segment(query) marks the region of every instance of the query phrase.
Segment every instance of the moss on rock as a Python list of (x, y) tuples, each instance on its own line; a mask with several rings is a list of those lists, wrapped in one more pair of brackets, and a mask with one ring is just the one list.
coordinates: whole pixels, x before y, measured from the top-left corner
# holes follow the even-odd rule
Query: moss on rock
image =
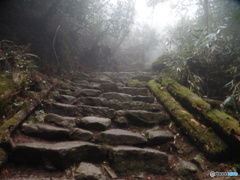
[(129, 80), (126, 85), (129, 87), (145, 87), (146, 85), (146, 83), (145, 82), (141, 82), (138, 80)]

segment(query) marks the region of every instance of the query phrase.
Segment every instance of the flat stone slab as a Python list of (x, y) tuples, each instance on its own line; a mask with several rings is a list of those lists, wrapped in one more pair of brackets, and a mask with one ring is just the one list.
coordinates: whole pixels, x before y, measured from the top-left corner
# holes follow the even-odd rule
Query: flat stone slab
[(73, 96), (69, 95), (63, 95), (59, 96), (56, 100), (61, 103), (67, 104), (71, 104), (71, 105), (76, 103), (77, 102), (77, 98)]
[(65, 140), (69, 138), (69, 129), (62, 128), (53, 126), (52, 125), (36, 123), (26, 123), (22, 124), (22, 132), (27, 135), (30, 136), (38, 137), (50, 140)]
[(143, 88), (129, 87), (122, 87), (118, 89), (120, 90), (119, 91), (122, 93), (128, 94), (134, 96), (139, 96), (137, 95), (142, 96), (147, 96), (148, 94), (148, 90), (147, 88)]
[(93, 133), (90, 131), (89, 131), (82, 129), (78, 128), (74, 128), (70, 130), (69, 135), (70, 139), (75, 140), (89, 141), (90, 140), (93, 138)]
[(147, 142), (145, 138), (141, 135), (140, 134), (125, 130), (119, 129), (111, 129), (100, 133), (99, 140), (103, 142), (104, 143), (112, 145), (131, 145), (142, 144)]
[(118, 92), (119, 90), (117, 84), (113, 83), (102, 83), (100, 86), (101, 90), (104, 92)]
[(67, 117), (58, 115), (53, 113), (48, 113), (50, 114), (46, 114), (45, 118), (44, 116), (44, 121), (48, 123), (49, 123), (59, 126), (69, 128), (75, 127), (76, 125), (76, 118), (74, 117)]
[(141, 81), (147, 82), (151, 80), (152, 78), (152, 77), (145, 75), (138, 75), (131, 78), (134, 79)]
[(95, 106), (101, 106), (103, 105), (105, 100), (104, 98), (94, 97), (80, 97), (78, 100), (78, 102), (84, 104), (84, 105)]
[(47, 144), (41, 142), (27, 143), (23, 143), (15, 144), (11, 158), (12, 161), (20, 163), (37, 164), (43, 164), (46, 162), (50, 163), (58, 169), (62, 170), (67, 168), (75, 164), (79, 163), (83, 161), (92, 162), (98, 162), (102, 161), (104, 156), (99, 146), (88, 142), (78, 141), (66, 141), (68, 142), (52, 143)]
[(78, 113), (76, 114), (81, 114), (83, 116), (97, 116), (111, 118), (114, 116), (114, 110), (112, 109), (107, 108), (109, 107), (102, 107), (92, 106), (82, 105), (78, 105), (77, 110), (78, 108)]
[(159, 124), (164, 124), (168, 122), (170, 120), (168, 116), (163, 113), (159, 112), (152, 112), (141, 110), (128, 110), (126, 111), (121, 111), (116, 113), (116, 114), (120, 114), (119, 113), (123, 115), (127, 118), (128, 122), (134, 125), (139, 126), (151, 126)]
[(75, 180), (106, 180), (106, 178), (101, 171), (102, 170), (98, 167), (92, 164), (88, 163), (82, 162), (76, 170), (74, 174), (74, 176)]
[(66, 104), (62, 103), (52, 103), (50, 104), (46, 104), (44, 108), (45, 112), (50, 113), (52, 113), (64, 116), (68, 116), (72, 117), (80, 115), (78, 113), (78, 107), (75, 105)]
[(130, 102), (123, 102), (122, 105), (122, 109), (127, 110), (142, 110), (155, 112), (159, 112), (162, 108), (159, 104), (151, 104), (139, 101), (134, 101)]
[(169, 168), (168, 160), (168, 156), (166, 153), (153, 149), (124, 146), (113, 147), (110, 161), (111, 165), (116, 172), (121, 175), (129, 175), (138, 173), (143, 172), (155, 174), (166, 174)]
[(105, 130), (109, 127), (111, 123), (111, 119), (107, 118), (104, 118), (92, 116), (86, 116), (88, 117), (84, 117), (78, 120), (77, 124), (80, 128), (81, 127), (85, 129), (94, 130)]
[(134, 101), (141, 101), (147, 103), (154, 103), (154, 97), (150, 96), (133, 96), (132, 99)]
[(170, 141), (173, 141), (174, 139), (174, 134), (168, 131), (156, 130), (149, 130), (147, 131), (146, 132), (146, 136), (148, 139), (149, 144), (154, 145), (160, 145), (164, 143), (166, 143)]
[(104, 93), (103, 96), (105, 99), (110, 100), (117, 100), (121, 102), (132, 101), (132, 96), (127, 94), (114, 92), (107, 92), (109, 93)]
[(98, 96), (102, 93), (101, 92), (100, 90), (90, 89), (83, 89), (80, 91), (80, 95), (85, 96), (97, 97)]

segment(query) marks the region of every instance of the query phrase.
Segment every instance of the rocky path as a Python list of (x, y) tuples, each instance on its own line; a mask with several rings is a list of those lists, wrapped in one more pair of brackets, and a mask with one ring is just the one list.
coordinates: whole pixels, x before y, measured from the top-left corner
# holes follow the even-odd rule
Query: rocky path
[(182, 136), (169, 116), (151, 94), (145, 86), (147, 81), (154, 78), (151, 74), (125, 73), (94, 73), (90, 75), (82, 73), (71, 82), (63, 84), (49, 95), (49, 99), (44, 102), (21, 126), (15, 133), (12, 138), (13, 147), (9, 162), (0, 175), (0, 179), (74, 179), (78, 180), (87, 179), (95, 180), (118, 179), (195, 179), (208, 177), (209, 172), (203, 172), (206, 161), (202, 154), (189, 143), (186, 137)]

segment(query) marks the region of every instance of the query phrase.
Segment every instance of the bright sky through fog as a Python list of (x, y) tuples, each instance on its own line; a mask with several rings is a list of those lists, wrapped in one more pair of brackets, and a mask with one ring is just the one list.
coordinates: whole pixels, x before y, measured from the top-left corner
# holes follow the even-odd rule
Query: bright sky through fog
[(149, 7), (146, 6), (146, 1), (144, 0), (136, 0), (136, 13), (137, 21), (140, 22), (144, 22), (157, 28), (163, 28), (167, 26), (167, 25), (171, 25), (175, 23), (176, 21), (176, 17), (172, 11), (171, 7), (170, 7), (169, 3), (162, 3), (155, 7), (154, 11), (153, 12), (153, 8)]

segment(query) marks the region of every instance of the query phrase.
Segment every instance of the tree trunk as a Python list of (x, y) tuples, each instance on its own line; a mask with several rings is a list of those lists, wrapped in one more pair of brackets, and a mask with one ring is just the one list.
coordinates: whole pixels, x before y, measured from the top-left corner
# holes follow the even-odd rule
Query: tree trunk
[(217, 109), (212, 109), (210, 104), (207, 103), (201, 98), (192, 92), (187, 88), (181, 85), (174, 80), (169, 78), (163, 78), (160, 80), (170, 93), (187, 108), (191, 110), (201, 116), (204, 122), (205, 123), (212, 126), (213, 130), (226, 140), (230, 144), (234, 144), (234, 147), (240, 149), (240, 130), (239, 121), (238, 121), (229, 115)]
[(228, 147), (223, 140), (218, 137), (212, 130), (199, 122), (196, 119), (193, 115), (188, 112), (167, 92), (166, 88), (152, 80), (153, 81), (149, 81), (147, 85), (149, 88), (154, 94), (160, 102), (174, 118), (176, 122), (181, 128), (185, 134), (189, 136), (197, 146), (200, 149), (207, 155), (211, 158), (216, 159), (222, 157), (226, 152), (227, 154)]

